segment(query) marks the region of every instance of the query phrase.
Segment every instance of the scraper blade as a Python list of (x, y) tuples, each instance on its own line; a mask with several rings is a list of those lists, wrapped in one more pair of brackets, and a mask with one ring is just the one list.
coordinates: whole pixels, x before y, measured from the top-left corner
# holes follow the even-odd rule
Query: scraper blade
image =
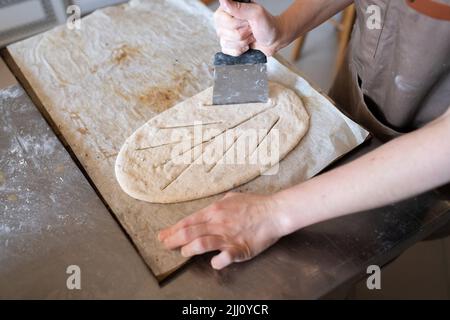
[(264, 103), (268, 101), (268, 95), (267, 58), (261, 51), (251, 49), (237, 58), (220, 52), (215, 55), (214, 64), (215, 68), (214, 75), (213, 104), (218, 105), (253, 103)]

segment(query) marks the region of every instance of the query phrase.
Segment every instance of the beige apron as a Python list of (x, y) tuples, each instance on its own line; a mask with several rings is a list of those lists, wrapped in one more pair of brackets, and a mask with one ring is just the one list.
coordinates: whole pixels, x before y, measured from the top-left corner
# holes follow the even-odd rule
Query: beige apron
[[(445, 112), (450, 107), (450, 0), (356, 0), (357, 18), (347, 56), (330, 92), (330, 96), (345, 113), (380, 139), (386, 141), (403, 133), (417, 129)], [(381, 11), (381, 29), (369, 29), (367, 22), (371, 13), (366, 10), (372, 5), (376, 5)]]

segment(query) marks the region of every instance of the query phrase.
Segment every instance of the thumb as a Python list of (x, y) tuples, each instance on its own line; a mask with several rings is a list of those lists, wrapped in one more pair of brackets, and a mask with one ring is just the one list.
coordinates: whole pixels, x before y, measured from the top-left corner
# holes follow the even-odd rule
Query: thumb
[(211, 259), (211, 263), (212, 267), (216, 270), (220, 270), (226, 267), (232, 263), (233, 263), (233, 259), (234, 260), (231, 252), (229, 251), (222, 251), (221, 253), (215, 256)]
[(249, 259), (251, 257), (246, 257), (246, 256), (239, 248), (233, 247), (229, 247), (227, 248), (222, 250), (218, 255), (214, 256), (211, 260), (211, 264), (214, 269), (219, 270), (220, 270), (228, 266), (234, 262), (241, 262)]
[(260, 8), (258, 4), (254, 3), (244, 3), (231, 0), (220, 0), (220, 4), (224, 11), (234, 17), (238, 19), (245, 20), (251, 20), (255, 18), (258, 14)]

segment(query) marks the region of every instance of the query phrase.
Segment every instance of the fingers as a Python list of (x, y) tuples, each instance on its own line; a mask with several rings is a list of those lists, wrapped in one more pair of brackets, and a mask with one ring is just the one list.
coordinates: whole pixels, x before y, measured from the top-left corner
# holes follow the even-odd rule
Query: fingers
[(221, 253), (215, 256), (211, 259), (211, 265), (214, 269), (219, 270), (220, 270), (228, 266), (234, 262), (239, 262), (245, 260), (241, 258), (242, 255), (238, 249), (234, 247), (229, 247), (221, 252)]
[(211, 263), (212, 267), (217, 270), (220, 270), (226, 267), (235, 262), (241, 262), (247, 260), (244, 253), (240, 251), (238, 247), (231, 246), (224, 241), (222, 237), (218, 236), (206, 236), (197, 239), (186, 245), (181, 249), (181, 254), (185, 257), (191, 257), (195, 255), (198, 255), (213, 251), (221, 250), (221, 253), (217, 255), (212, 258)]
[(235, 1), (227, 0), (220, 0), (221, 8), (230, 15), (239, 19), (245, 20), (249, 20), (253, 19), (257, 17), (261, 14), (261, 6), (255, 3), (243, 3)]
[(207, 252), (219, 250), (223, 245), (223, 241), (221, 237), (217, 236), (205, 236), (196, 239), (181, 248), (181, 254), (185, 257), (190, 257), (195, 255), (199, 255)]
[(228, 28), (220, 27), (217, 29), (217, 33), (220, 38), (220, 39), (224, 39), (230, 41), (241, 41), (246, 39), (250, 37), (252, 34), (251, 28), (248, 26), (237, 29), (232, 29)]
[(180, 229), (170, 236), (163, 240), (164, 245), (169, 249), (174, 249), (185, 245), (193, 241), (198, 238), (209, 235), (217, 235), (221, 234), (222, 229), (220, 226), (207, 223), (203, 223), (205, 224), (201, 224), (190, 226)]
[(168, 228), (164, 229), (159, 232), (158, 237), (159, 241), (163, 241), (167, 238), (171, 236), (181, 229), (190, 226), (207, 222), (208, 218), (207, 217), (208, 207), (207, 207), (181, 220), (174, 225)]
[(254, 2), (248, 3), (244, 3), (228, 0), (220, 0), (221, 6), (215, 13), (214, 17), (217, 33), (221, 41), (222, 49), (223, 53), (234, 56), (238, 56), (245, 52), (250, 48), (259, 49), (268, 56), (272, 56), (276, 50), (275, 42), (277, 35), (277, 20), (272, 16), (260, 5)]
[(250, 44), (250, 48), (252, 49), (259, 50), (264, 53), (267, 57), (270, 57), (274, 55), (276, 51), (273, 48), (261, 45), (257, 42), (253, 42)]
[(217, 206), (217, 202), (216, 202), (194, 213), (179, 221), (174, 225), (162, 230), (158, 233), (158, 237), (159, 241), (163, 241), (169, 237), (173, 235), (180, 230), (187, 227), (192, 226), (199, 224), (204, 224), (210, 221), (211, 217), (216, 213)]
[(219, 9), (215, 11), (214, 16), (214, 22), (216, 29), (224, 28), (233, 29), (237, 29), (247, 27), (249, 26), (249, 23), (245, 20), (238, 19), (233, 17), (227, 13), (223, 10), (219, 8)]
[(245, 52), (249, 49), (249, 46), (254, 40), (251, 29), (248, 23), (244, 20), (234, 18), (225, 12), (219, 9), (216, 12), (214, 16), (217, 33), (219, 37), (223, 53), (234, 56), (238, 56)]
[(244, 53), (249, 50), (250, 46), (250, 45), (254, 40), (253, 36), (250, 36), (250, 37), (244, 40), (240, 41), (230, 41), (223, 39), (220, 40), (221, 47), (223, 53), (234, 56), (238, 56)]

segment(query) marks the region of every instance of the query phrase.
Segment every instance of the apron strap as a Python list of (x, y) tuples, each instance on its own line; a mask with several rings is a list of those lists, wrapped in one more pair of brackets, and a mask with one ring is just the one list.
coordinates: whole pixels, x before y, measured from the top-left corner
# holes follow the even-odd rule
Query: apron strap
[(428, 16), (436, 19), (450, 21), (450, 6), (446, 4), (437, 2), (432, 0), (405, 0), (408, 6), (421, 13)]

